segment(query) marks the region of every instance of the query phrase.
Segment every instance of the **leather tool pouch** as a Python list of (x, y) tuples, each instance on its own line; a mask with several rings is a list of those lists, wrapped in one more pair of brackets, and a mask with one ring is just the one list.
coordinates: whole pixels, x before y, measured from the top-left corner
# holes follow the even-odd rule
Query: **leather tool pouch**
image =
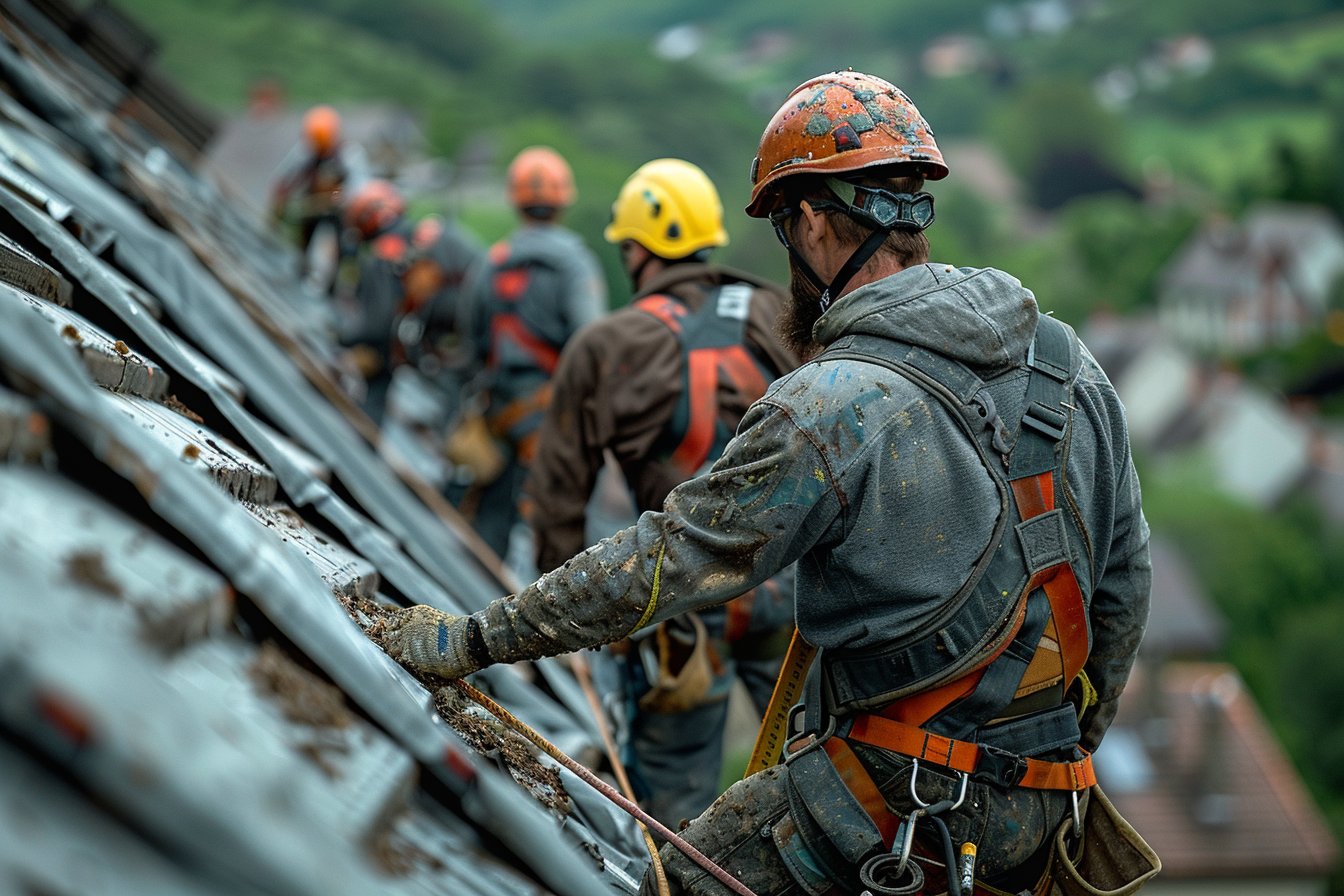
[(1099, 787), (1094, 785), (1090, 790), (1081, 839), (1072, 838), (1073, 817), (1066, 818), (1054, 835), (1049, 874), (1053, 884), (1050, 892), (1055, 896), (1129, 896), (1139, 891), (1143, 885), (1161, 870), (1161, 860), (1137, 831), (1122, 817)]
[(689, 613), (660, 624), (652, 637), (640, 641), (638, 646), (652, 688), (638, 700), (641, 710), (662, 713), (684, 712), (705, 704), (715, 677), (714, 659), (705, 626), (696, 613)]

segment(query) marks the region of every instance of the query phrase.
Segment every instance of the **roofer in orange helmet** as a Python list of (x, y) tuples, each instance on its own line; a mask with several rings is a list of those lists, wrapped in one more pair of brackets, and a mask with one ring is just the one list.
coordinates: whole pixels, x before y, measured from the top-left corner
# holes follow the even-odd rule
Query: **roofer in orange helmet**
[[(404, 609), (386, 631), (387, 650), (405, 665), (453, 679), (480, 668), (593, 647), (683, 613), (723, 603), (796, 561), (796, 635), (777, 688), (779, 708), (798, 707), (787, 726), (766, 725), (746, 775), (680, 834), (757, 894), (1049, 892), (1055, 874), (1068, 892), (1134, 892), (1161, 864), (1097, 789), (1091, 757), (1114, 717), (1146, 627), (1151, 587), (1149, 540), (1121, 402), (1102, 369), (1069, 326), (1041, 312), (1032, 292), (1003, 271), (929, 263), (925, 230), (935, 219), (925, 183), (950, 173), (928, 124), (905, 93), (881, 78), (845, 70), (799, 84), (765, 127), (751, 170), (750, 216), (768, 218), (791, 259), (788, 335), (807, 360), (752, 405), (712, 470), (673, 489), (659, 511), (579, 554), (523, 590), (464, 617), (423, 605)], [(660, 851), (672, 894), (729, 892), (670, 843)], [(659, 891), (651, 872), (641, 892)]]
[(348, 316), (342, 319), (339, 335), (340, 343), (347, 347), (347, 356), (364, 380), (365, 390), (360, 404), (376, 424), (382, 421), (392, 374), (391, 355), (394, 322), (403, 298), (402, 273), (406, 266), (411, 243), (411, 224), (405, 217), (405, 198), (392, 183), (383, 179), (370, 179), (349, 194), (341, 210), (343, 225), (357, 251), (358, 262), (353, 305)]
[[(470, 321), (463, 331), (469, 332), (485, 377), (485, 420), (506, 463), (490, 482), (473, 482), (457, 502), (480, 536), (502, 558), (506, 558), (511, 535), (527, 540), (519, 509), (523, 481), (536, 449), (537, 431), (551, 396), (550, 381), (562, 347), (577, 330), (607, 311), (607, 287), (595, 255), (578, 235), (559, 224), (565, 209), (573, 204), (577, 196), (570, 165), (551, 147), (531, 146), (518, 153), (506, 171), (507, 197), (519, 216), (519, 226), (508, 236), (491, 247), (468, 292)], [(521, 548), (523, 557), (531, 554), (530, 548)]]
[[(301, 123), (302, 139), (283, 160), (273, 181), (269, 199), (269, 211), (272, 220), (283, 227), (292, 228), (297, 246), (304, 253), (300, 267), (301, 275), (312, 275), (321, 289), (328, 292), (334, 287), (336, 268), (343, 255), (339, 235), (339, 211), (344, 197), (371, 177), (362, 147), (342, 139), (341, 118), (334, 108), (319, 104), (305, 112)], [(335, 257), (310, 257), (310, 246), (313, 254)]]

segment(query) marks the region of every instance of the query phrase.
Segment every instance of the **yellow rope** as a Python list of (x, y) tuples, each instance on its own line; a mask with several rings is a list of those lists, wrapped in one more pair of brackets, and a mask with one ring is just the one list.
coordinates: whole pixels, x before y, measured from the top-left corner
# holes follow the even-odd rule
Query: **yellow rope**
[(644, 627), (652, 616), (657, 607), (660, 594), (661, 567), (663, 563), (665, 551), (665, 542), (660, 545), (659, 553), (656, 561), (650, 598), (643, 614), (631, 631), (636, 631)]

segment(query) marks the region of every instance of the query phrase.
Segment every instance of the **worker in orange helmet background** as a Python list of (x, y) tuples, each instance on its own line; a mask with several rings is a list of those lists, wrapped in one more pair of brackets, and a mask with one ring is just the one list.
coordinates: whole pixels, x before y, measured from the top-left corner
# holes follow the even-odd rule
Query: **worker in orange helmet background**
[[(493, 246), (469, 289), (465, 332), (469, 332), (483, 371), (483, 421), (503, 459), (489, 482), (483, 477), (469, 484), (458, 503), (484, 541), (502, 558), (507, 558), (512, 533), (527, 541), (519, 509), (523, 481), (536, 449), (537, 433), (551, 396), (550, 381), (563, 346), (575, 332), (607, 311), (607, 289), (596, 256), (577, 234), (559, 224), (564, 212), (578, 196), (570, 166), (558, 152), (544, 145), (523, 149), (512, 161), (506, 174), (508, 199), (520, 222), (510, 235)], [(532, 550), (522, 542), (516, 556), (528, 557)]]
[(362, 407), (376, 423), (381, 423), (391, 380), (394, 329), (398, 312), (404, 301), (403, 275), (408, 266), (411, 253), (413, 229), (405, 214), (405, 199), (391, 182), (373, 178), (357, 188), (342, 208), (342, 222), (359, 250), (358, 274), (353, 303), (341, 317), (339, 340), (347, 349), (347, 358), (365, 381), (365, 391), (361, 399)]
[(303, 254), (300, 272), (323, 292), (331, 292), (342, 253), (339, 216), (343, 193), (348, 194), (371, 177), (363, 149), (356, 143), (343, 139), (341, 116), (330, 105), (317, 105), (306, 111), (302, 121), (302, 141), (293, 148), (281, 164), (271, 190), (269, 208), (271, 219), (284, 228), (292, 230), (298, 247)]

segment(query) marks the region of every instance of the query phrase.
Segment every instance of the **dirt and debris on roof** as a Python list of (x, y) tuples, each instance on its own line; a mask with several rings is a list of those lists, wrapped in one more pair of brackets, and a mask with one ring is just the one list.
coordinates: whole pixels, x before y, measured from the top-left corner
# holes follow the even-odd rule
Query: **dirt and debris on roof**
[[(191, 167), (210, 123), (181, 105), (152, 71), (130, 67), (99, 28), (124, 28), (116, 16), (82, 16), (71, 2), (14, 0), (0, 16), (0, 531), (0, 815), (0, 891), (53, 893), (308, 894), (633, 894), (647, 860), (636, 824), (570, 772), (471, 707), (449, 701), (395, 664), (365, 632), (380, 607), (424, 603), (467, 613), (508, 590), (499, 568), (426, 484), (380, 458), (375, 430), (338, 385), (324, 299), (302, 285), (294, 252), (258, 230)], [(543, 662), (480, 672), (473, 681), (567, 754), (592, 759), (601, 748), (583, 693), (563, 662)]]

